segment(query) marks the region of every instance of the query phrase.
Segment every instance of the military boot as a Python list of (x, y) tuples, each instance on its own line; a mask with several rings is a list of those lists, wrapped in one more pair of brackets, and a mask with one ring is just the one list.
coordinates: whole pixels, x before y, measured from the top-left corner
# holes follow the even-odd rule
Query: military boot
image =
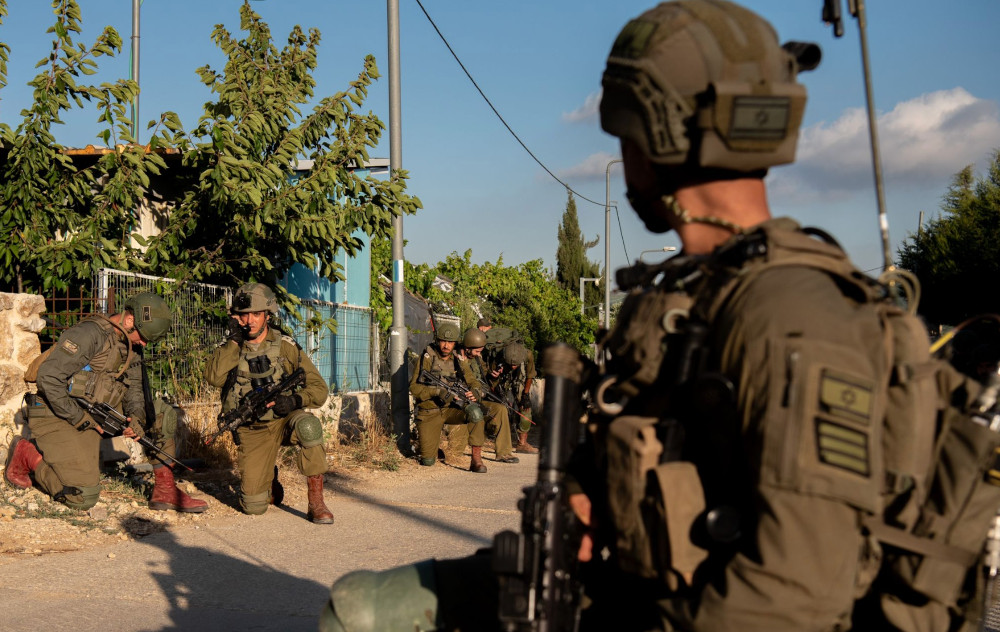
[(323, 475), (315, 475), (307, 477), (308, 489), (308, 517), (313, 523), (322, 524), (334, 524), (334, 518), (332, 514), (326, 506), (323, 499), (324, 481)]
[(482, 459), (482, 446), (474, 446), (472, 449), (472, 456), (470, 464), (469, 471), (477, 473), (486, 473), (487, 469)]
[(17, 488), (26, 489), (32, 486), (30, 475), (42, 460), (42, 456), (32, 442), (19, 436), (14, 438), (9, 446), (4, 475), (9, 484)]
[(208, 504), (204, 501), (192, 498), (177, 487), (170, 467), (164, 466), (154, 467), (154, 487), (148, 508), (155, 510), (173, 510), (185, 513), (200, 513), (207, 510)]
[(527, 440), (528, 432), (520, 432), (518, 435), (518, 442), (514, 447), (514, 452), (533, 454), (538, 453), (538, 449), (529, 444)]

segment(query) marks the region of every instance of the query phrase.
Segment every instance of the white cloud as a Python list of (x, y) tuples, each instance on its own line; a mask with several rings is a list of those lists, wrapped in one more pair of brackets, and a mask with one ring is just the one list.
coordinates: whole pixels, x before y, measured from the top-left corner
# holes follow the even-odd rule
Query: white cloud
[(562, 120), (571, 123), (577, 123), (586, 122), (595, 119), (598, 114), (602, 91), (587, 96), (582, 106), (570, 112), (562, 114)]
[[(605, 179), (609, 162), (620, 159), (620, 156), (613, 155), (605, 152), (598, 152), (587, 157), (581, 162), (574, 166), (558, 171), (557, 174), (561, 179), (576, 180), (586, 180)], [(622, 168), (620, 164), (612, 165), (612, 171)]]
[[(980, 160), (1000, 145), (1000, 109), (996, 102), (976, 98), (961, 87), (927, 94), (898, 104), (890, 111), (878, 117), (878, 130), (883, 169), (887, 184), (899, 187), (926, 185), (939, 186), (966, 165)], [(770, 183), (773, 194), (803, 199), (819, 195), (826, 199), (843, 197), (862, 187), (872, 187), (871, 155), (867, 118), (863, 109), (849, 109), (832, 123), (820, 123), (802, 130), (795, 166), (774, 170)]]

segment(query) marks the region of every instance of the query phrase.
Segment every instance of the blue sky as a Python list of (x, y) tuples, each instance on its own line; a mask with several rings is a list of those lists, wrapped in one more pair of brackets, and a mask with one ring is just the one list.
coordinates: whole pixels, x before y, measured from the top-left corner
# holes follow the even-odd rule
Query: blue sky
[[(406, 259), (433, 264), (451, 252), (472, 248), (474, 261), (503, 259), (509, 265), (537, 258), (554, 267), (557, 228), (566, 204), (566, 192), (514, 140), (472, 86), (413, 0), (400, 0), (403, 167), (411, 172), (410, 190), (421, 198), (425, 208), (405, 222)], [(423, 0), (424, 6), (495, 107), (538, 158), (581, 195), (601, 204), (577, 200), (581, 226), (588, 238), (602, 237), (590, 258), (603, 262), (607, 162), (618, 157), (618, 142), (601, 131), (595, 114), (604, 59), (620, 27), (653, 4), (634, 0), (509, 0), (505, 2)], [(997, 0), (872, 0), (868, 5), (869, 36), (893, 249), (917, 227), (920, 210), (933, 217), (952, 175), (970, 162), (983, 170), (993, 150), (1000, 147), (1000, 51), (994, 35), (1000, 12)], [(770, 20), (782, 39), (818, 42), (824, 51), (820, 68), (800, 76), (810, 95), (796, 165), (773, 169), (769, 177), (771, 210), (832, 231), (863, 269), (879, 268), (881, 259), (864, 108), (864, 91), (856, 20), (845, 15), (845, 37), (836, 40), (820, 19), (822, 0), (748, 0), (745, 4)], [(169, 109), (178, 113), (187, 129), (194, 126), (209, 95), (194, 70), (206, 64), (221, 70), (224, 58), (209, 39), (215, 23), (237, 32), (239, 0), (144, 0), (141, 6), (141, 122)], [(325, 96), (343, 89), (360, 71), (364, 54), (375, 54), (383, 76), (388, 72), (386, 6), (382, 1), (266, 0), (253, 3), (280, 45), (295, 23), (322, 31), (316, 95)], [(50, 46), (51, 7), (47, 1), (8, 0), (9, 14), (0, 27), (0, 40), (10, 44), (9, 85), (0, 91), (0, 120), (14, 127), (30, 100), (29, 82)], [(611, 213), (611, 268), (620, 267), (645, 251), (678, 244), (674, 235), (649, 235), (625, 203), (622, 174), (616, 165), (611, 172), (610, 198), (621, 202), (619, 214)], [(102, 61), (98, 81), (129, 76), (130, 0), (80, 0), (85, 32), (76, 41), (90, 43), (104, 25), (113, 25), (127, 43), (121, 57)], [(94, 112), (68, 118), (56, 135), (64, 145), (97, 144)], [(388, 79), (384, 76), (371, 91), (366, 106), (388, 122)], [(372, 156), (389, 157), (388, 133)]]

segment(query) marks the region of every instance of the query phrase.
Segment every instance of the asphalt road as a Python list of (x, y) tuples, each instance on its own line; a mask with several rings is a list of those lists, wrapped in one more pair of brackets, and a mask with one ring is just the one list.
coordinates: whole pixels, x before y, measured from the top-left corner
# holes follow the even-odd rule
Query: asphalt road
[(519, 526), (516, 504), (523, 486), (536, 480), (537, 456), (522, 456), (520, 464), (498, 464), (488, 461), (489, 473), (478, 475), (441, 465), (419, 469), (411, 476), (391, 486), (359, 486), (348, 492), (328, 482), (327, 503), (336, 517), (335, 525), (315, 525), (305, 520), (304, 507), (272, 508), (262, 516), (236, 516), (210, 520), (197, 526), (185, 526), (114, 545), (26, 559), (0, 567), (0, 630), (7, 632), (58, 630), (115, 632), (177, 630), (194, 631), (314, 631), (331, 582), (353, 569), (383, 569), (432, 557), (461, 557), (491, 544), (494, 532)]

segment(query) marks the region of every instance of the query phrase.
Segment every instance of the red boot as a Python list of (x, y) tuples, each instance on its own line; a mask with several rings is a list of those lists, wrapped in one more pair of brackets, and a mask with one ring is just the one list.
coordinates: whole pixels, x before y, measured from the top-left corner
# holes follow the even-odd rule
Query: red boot
[(526, 432), (519, 432), (518, 437), (518, 442), (514, 447), (515, 452), (531, 454), (538, 453), (538, 449), (528, 443), (527, 439), (528, 433)]
[(308, 491), (308, 517), (313, 523), (322, 524), (333, 524), (334, 518), (332, 514), (326, 506), (323, 499), (324, 481), (323, 475), (315, 475), (307, 477)]
[(469, 471), (476, 473), (486, 473), (487, 469), (482, 460), (482, 446), (477, 446), (472, 448), (472, 455), (470, 463)]
[(174, 510), (186, 513), (200, 513), (206, 511), (209, 505), (204, 501), (195, 499), (177, 488), (171, 469), (166, 466), (154, 467), (155, 480), (153, 492), (149, 504), (149, 508), (155, 510)]
[(42, 456), (31, 441), (19, 436), (14, 438), (9, 447), (4, 476), (11, 485), (18, 488), (25, 489), (32, 487), (30, 475), (42, 460)]

